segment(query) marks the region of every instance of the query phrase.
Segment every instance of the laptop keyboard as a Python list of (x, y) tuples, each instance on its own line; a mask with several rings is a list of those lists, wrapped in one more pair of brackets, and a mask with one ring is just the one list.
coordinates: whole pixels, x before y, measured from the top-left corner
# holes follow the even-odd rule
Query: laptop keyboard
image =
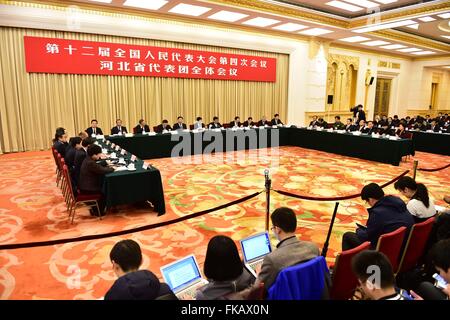
[(182, 300), (195, 300), (196, 298), (196, 293), (198, 289), (208, 283), (202, 281), (182, 291), (177, 294), (177, 297)]
[(263, 261), (263, 259), (256, 261), (248, 264), (252, 270), (254, 270), (256, 274), (256, 270), (256, 269), (260, 267), (262, 265)]

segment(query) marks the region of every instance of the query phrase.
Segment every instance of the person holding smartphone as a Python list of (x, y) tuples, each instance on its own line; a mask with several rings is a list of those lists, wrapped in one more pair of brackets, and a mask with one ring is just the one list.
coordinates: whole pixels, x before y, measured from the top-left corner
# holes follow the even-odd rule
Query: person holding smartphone
[(417, 293), (413, 291), (410, 292), (416, 300), (449, 300), (450, 296), (450, 238), (445, 240), (442, 240), (435, 244), (432, 250), (432, 260), (435, 267), (439, 274), (436, 274), (432, 277), (436, 280), (434, 284), (429, 282), (422, 282), (417, 289)]

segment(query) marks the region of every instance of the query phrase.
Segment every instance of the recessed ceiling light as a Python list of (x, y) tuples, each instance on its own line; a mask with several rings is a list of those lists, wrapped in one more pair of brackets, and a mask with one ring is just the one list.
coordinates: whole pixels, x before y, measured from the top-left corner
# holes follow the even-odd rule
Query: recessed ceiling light
[(352, 12), (356, 12), (364, 9), (344, 2), (338, 1), (329, 1), (331, 2), (327, 2), (326, 5), (332, 6), (337, 8)]
[(248, 16), (247, 14), (240, 13), (222, 10), (222, 11), (217, 12), (207, 18), (211, 19), (225, 21), (230, 22), (234, 22), (239, 20)]
[(424, 22), (429, 22), (437, 20), (436, 19), (428, 16), (426, 17), (422, 17), (417, 19)]
[(446, 19), (450, 18), (450, 12), (446, 12), (448, 13), (439, 14), (438, 16), (441, 18)]
[(395, 2), (397, 2), (397, 0), (375, 0), (375, 1), (383, 4), (387, 4)]
[(343, 0), (346, 2), (356, 5), (361, 6), (367, 8), (372, 8), (377, 7), (380, 5), (377, 3), (375, 3), (371, 1), (365, 0)]
[(320, 28), (314, 28), (298, 32), (305, 35), (316, 36), (326, 34), (334, 32), (334, 31), (329, 30)]
[(447, 39), (450, 39), (450, 36), (442, 35), (440, 36), (443, 37)]
[(168, 11), (174, 13), (176, 13), (184, 15), (195, 16), (199, 16), (211, 10), (211, 8), (209, 8), (201, 6), (192, 5), (183, 3), (180, 3)]
[(406, 49), (401, 49), (396, 51), (402, 52), (406, 52), (406, 53), (418, 51), (421, 51), (421, 49), (415, 48), (404, 48)]
[(367, 27), (359, 29), (353, 30), (351, 31), (358, 33), (370, 32), (385, 29), (392, 28), (409, 25), (412, 24), (416, 24), (416, 22), (412, 20), (403, 20), (405, 21), (391, 22), (393, 23), (380, 24)]
[(257, 17), (243, 22), (243, 24), (248, 25), (261, 27), (265, 27), (281, 22), (278, 20), (260, 17)]
[(412, 52), (412, 54), (417, 55), (424, 55), (433, 54), (436, 52), (430, 51), (421, 51), (417, 52)]
[(414, 24), (410, 25), (405, 26), (412, 29), (414, 29), (418, 30), (419, 26), (419, 24)]
[(290, 32), (296, 31), (307, 28), (309, 27), (304, 25), (293, 23), (287, 23), (285, 24), (284, 24), (273, 27), (273, 29), (285, 31), (292, 31)]
[(164, 6), (164, 5), (168, 3), (168, 1), (164, 0), (145, 1), (139, 0), (128, 0), (123, 3), (124, 7), (125, 6), (141, 8), (153, 10), (157, 10)]
[(378, 46), (390, 44), (390, 42), (388, 42), (380, 40), (373, 40), (375, 41), (371, 41), (362, 43), (361, 44), (368, 46)]
[(285, 31), (289, 31), (291, 32), (296, 31), (307, 28), (307, 26), (299, 24), (293, 23), (287, 23), (273, 27), (273, 29)]
[(446, 68), (450, 69), (450, 66), (444, 66), (444, 68)]
[(89, 0), (95, 2), (107, 3), (111, 3), (113, 1), (111, 0)]
[(354, 37), (349, 37), (341, 39), (338, 40), (348, 42), (352, 43), (364, 41), (370, 40), (370, 38), (368, 38), (361, 36), (352, 36)]
[(385, 46), (380, 47), (380, 48), (392, 50), (395, 49), (406, 48), (406, 46), (404, 45), (396, 44), (393, 44)]

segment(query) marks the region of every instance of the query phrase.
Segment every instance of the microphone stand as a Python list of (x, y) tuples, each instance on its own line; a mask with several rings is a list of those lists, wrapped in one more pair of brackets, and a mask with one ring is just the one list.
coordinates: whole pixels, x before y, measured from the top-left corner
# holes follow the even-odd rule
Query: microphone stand
[(339, 206), (339, 202), (336, 202), (335, 205), (334, 211), (332, 217), (328, 232), (326, 240), (323, 247), (321, 255), (325, 258), (328, 250), (329, 240), (330, 240), (331, 234), (336, 216), (338, 207)]
[(265, 181), (266, 201), (266, 208), (265, 227), (266, 231), (269, 231), (269, 225), (270, 205), (270, 196), (271, 180), (269, 177), (269, 170), (266, 169), (265, 172)]

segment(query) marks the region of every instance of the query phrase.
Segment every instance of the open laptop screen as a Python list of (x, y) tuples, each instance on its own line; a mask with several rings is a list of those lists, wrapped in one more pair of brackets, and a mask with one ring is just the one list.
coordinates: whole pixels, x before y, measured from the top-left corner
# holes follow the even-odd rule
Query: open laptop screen
[(271, 248), (270, 243), (269, 236), (267, 232), (255, 235), (245, 239), (241, 240), (241, 244), (244, 256), (245, 262), (247, 262), (266, 255), (271, 252)]
[(193, 255), (189, 255), (191, 256), (186, 257), (168, 265), (161, 268), (161, 271), (165, 280), (171, 289), (175, 292), (184, 287), (188, 284), (196, 280), (202, 278), (197, 264)]

